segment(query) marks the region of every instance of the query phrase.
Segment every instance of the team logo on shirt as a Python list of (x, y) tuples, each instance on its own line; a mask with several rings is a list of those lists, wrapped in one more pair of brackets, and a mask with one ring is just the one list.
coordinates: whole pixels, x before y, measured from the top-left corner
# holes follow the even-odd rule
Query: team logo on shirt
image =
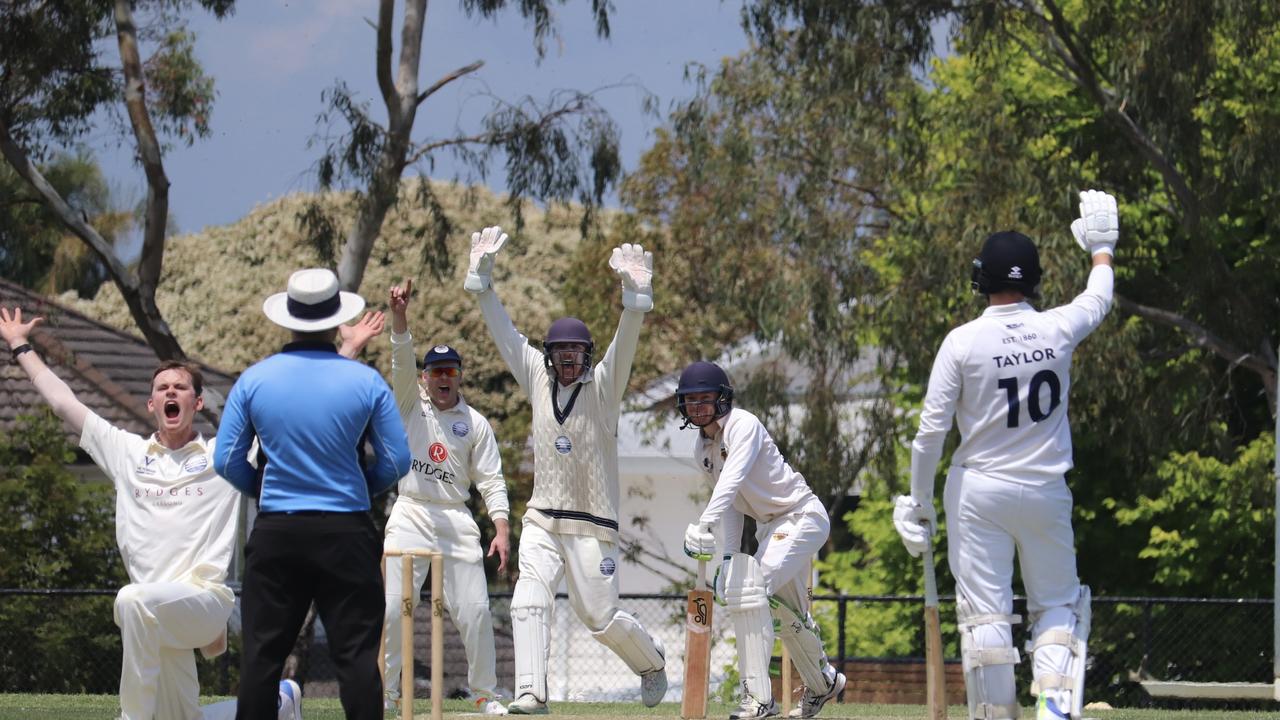
[(441, 443), (437, 442), (430, 445), (428, 451), (429, 458), (436, 463), (444, 462), (448, 457), (448, 453), (446, 447)]
[(569, 454), (572, 450), (572, 443), (568, 437), (563, 435), (556, 438), (554, 445), (557, 451), (561, 454)]
[(208, 467), (209, 463), (207, 455), (203, 454), (189, 459), (183, 465), (183, 471), (190, 473), (198, 473), (204, 470)]
[(713, 469), (712, 463), (709, 457), (703, 457), (703, 467), (707, 472), (711, 472)]
[(614, 559), (610, 557), (605, 557), (600, 561), (599, 569), (603, 576), (608, 577), (612, 576), (616, 570), (616, 563)]
[(135, 468), (135, 474), (145, 476), (155, 475), (157, 470), (154, 464), (157, 459), (153, 456), (149, 455), (142, 458), (142, 463)]
[(464, 437), (469, 433), (470, 429), (468, 425), (464, 422), (460, 421), (452, 424), (451, 429), (454, 435), (460, 438)]
[(721, 445), (720, 449), (720, 453), (722, 460), (727, 460), (727, 446)]

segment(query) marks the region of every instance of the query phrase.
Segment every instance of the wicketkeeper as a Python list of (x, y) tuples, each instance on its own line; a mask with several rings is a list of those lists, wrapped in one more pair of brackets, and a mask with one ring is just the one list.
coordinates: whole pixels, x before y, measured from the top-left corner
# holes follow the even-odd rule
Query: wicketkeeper
[[(845, 688), (846, 678), (831, 665), (824, 650), (818, 626), (810, 614), (805, 569), (830, 535), (829, 513), (801, 475), (789, 466), (759, 419), (748, 411), (733, 407), (733, 388), (725, 371), (713, 363), (699, 360), (684, 368), (677, 385), (677, 408), (686, 423), (699, 429), (693, 457), (714, 485), (710, 500), (698, 520), (687, 527), (683, 551), (694, 559), (711, 560), (718, 549), (723, 560), (716, 576), (716, 595), (727, 608), (736, 638), (743, 694), (740, 707), (729, 715), (731, 720), (777, 716), (768, 669), (774, 641), (774, 621), (778, 621), (782, 640), (806, 686), (801, 701), (790, 717), (812, 718)], [(756, 520), (758, 548), (754, 555), (740, 552), (745, 516)]]
[(490, 284), (494, 257), (508, 238), (497, 226), (473, 234), (469, 269), (464, 288), (477, 295), (484, 318), (504, 361), (531, 400), (535, 487), (522, 523), (518, 577), (511, 604), (516, 673), (515, 699), (507, 708), (513, 714), (547, 714), (547, 667), (554, 593), (562, 578), (566, 578), (570, 605), (596, 639), (617, 654), (641, 679), (642, 702), (650, 708), (660, 702), (667, 688), (664, 649), (630, 613), (620, 610), (616, 574), (620, 558), (618, 538), (619, 499), (617, 433), (621, 408), (644, 314), (652, 308), (652, 255), (638, 245), (625, 244), (614, 250), (609, 264), (622, 279), (624, 309), (613, 341), (600, 360), (594, 363), (594, 342), (585, 324), (574, 318), (563, 317), (550, 324), (541, 353), (529, 346), (525, 336), (518, 332)]
[(1070, 225), (1075, 239), (1093, 258), (1086, 290), (1067, 305), (1040, 312), (1031, 305), (1042, 277), (1038, 253), (1030, 238), (1010, 230), (989, 235), (972, 267), (973, 288), (988, 297), (989, 306), (980, 317), (948, 333), (935, 359), (911, 457), (911, 495), (897, 497), (893, 520), (908, 550), (916, 556), (927, 546), (936, 527), (933, 495), (936, 470), (954, 414), (961, 437), (946, 478), (944, 504), (949, 522), (948, 562), (957, 585), (957, 615), (970, 718), (993, 720), (1019, 717), (1013, 669), (1020, 657), (1012, 642), (1013, 564), (1016, 548), (1028, 601), (1032, 638), (1027, 648), (1033, 655), (1032, 694), (1036, 696), (1038, 719), (1081, 718), (1090, 613), (1090, 591), (1078, 579), (1071, 518), (1072, 498), (1063, 474), (1072, 467), (1072, 446), (1067, 416), (1072, 352), (1102, 322), (1111, 305), (1114, 279), (1111, 260), (1120, 233), (1115, 198), (1100, 191), (1080, 193), (1080, 218)]

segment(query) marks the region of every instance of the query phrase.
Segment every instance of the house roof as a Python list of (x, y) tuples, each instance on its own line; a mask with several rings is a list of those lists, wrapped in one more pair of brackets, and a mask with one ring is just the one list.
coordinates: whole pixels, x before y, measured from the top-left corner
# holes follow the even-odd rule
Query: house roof
[[(7, 280), (0, 279), (0, 307), (22, 309), (25, 317), (43, 316), (46, 321), (33, 331), (29, 341), (54, 372), (68, 384), (81, 402), (113, 425), (146, 437), (155, 431), (155, 421), (146, 408), (153, 373), (160, 360), (153, 350), (140, 338), (105, 325)], [(0, 361), (0, 429), (11, 431), (18, 416), (33, 412), (46, 405), (23, 371), (5, 352)], [(204, 375), (206, 405), (220, 411), (222, 402), (234, 382), (233, 375), (193, 360)], [(207, 410), (196, 418), (196, 430), (209, 438), (216, 433), (212, 414)], [(68, 435), (76, 444), (80, 440), (67, 428)]]

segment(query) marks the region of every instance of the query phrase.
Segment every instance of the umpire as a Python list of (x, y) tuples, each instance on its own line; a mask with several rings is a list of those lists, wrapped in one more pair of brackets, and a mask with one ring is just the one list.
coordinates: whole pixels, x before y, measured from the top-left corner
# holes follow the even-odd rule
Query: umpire
[[(292, 331), (293, 339), (281, 351), (248, 368), (235, 383), (224, 409), (214, 456), (215, 470), (243, 493), (258, 498), (259, 514), (245, 549), (246, 564), (242, 598), (243, 648), (237, 720), (276, 720), (278, 680), (312, 600), (326, 629), (346, 717), (358, 720), (382, 719), (382, 687), (377, 658), (384, 606), (380, 566), (382, 541), (368, 513), (372, 497), (387, 490), (410, 469), (410, 452), (392, 393), (376, 370), (338, 355), (334, 345), (338, 326), (358, 316), (365, 304), (357, 294), (340, 292), (336, 275), (325, 268), (296, 271), (288, 281), (287, 292), (270, 296), (262, 307), (269, 320)], [(247, 459), (255, 435), (267, 460), (260, 479)], [(367, 465), (360, 456), (367, 440), (375, 456)]]

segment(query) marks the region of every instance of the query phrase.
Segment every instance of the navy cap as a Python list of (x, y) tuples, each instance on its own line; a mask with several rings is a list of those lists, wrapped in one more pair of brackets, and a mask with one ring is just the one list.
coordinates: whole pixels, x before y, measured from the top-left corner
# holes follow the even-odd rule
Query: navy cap
[(456, 362), (460, 367), (462, 364), (462, 359), (460, 355), (453, 347), (446, 345), (436, 345), (425, 354), (423, 361), (423, 368), (427, 367), (433, 364), (451, 361)]

